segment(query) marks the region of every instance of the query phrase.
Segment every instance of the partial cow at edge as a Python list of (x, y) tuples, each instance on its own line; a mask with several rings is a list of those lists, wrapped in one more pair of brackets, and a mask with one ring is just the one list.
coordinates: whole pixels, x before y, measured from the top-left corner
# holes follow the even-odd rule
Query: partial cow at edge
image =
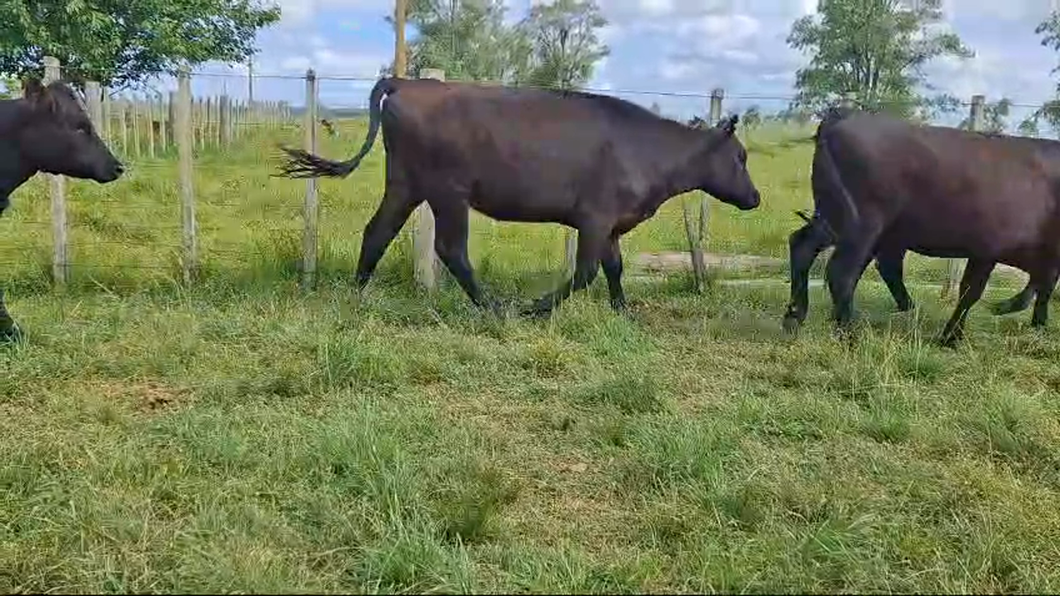
[(829, 244), (837, 246), (827, 265), (826, 278), (833, 305), (832, 317), (841, 332), (852, 322), (854, 289), (872, 258), (901, 311), (913, 307), (902, 278), (902, 264), (906, 250), (933, 257), (969, 259), (960, 285), (958, 305), (938, 339), (943, 345), (954, 346), (961, 338), (969, 309), (980, 299), (995, 264), (1003, 263), (1025, 270), (1031, 277), (1025, 289), (994, 308), (995, 315), (1025, 310), (1034, 296), (1032, 327), (1046, 326), (1049, 300), (1060, 273), (1060, 166), (1060, 141), (978, 133), (949, 127), (917, 125), (889, 116), (842, 108), (829, 111), (818, 125), (812, 175), (814, 215), (790, 237), (791, 299), (783, 325), (794, 333), (805, 319), (808, 306), (807, 290), (809, 270), (818, 253)]
[(435, 252), (475, 305), (496, 308), (497, 302), (487, 297), (475, 279), (467, 251), (469, 208), (500, 221), (558, 223), (579, 230), (574, 278), (536, 301), (524, 314), (547, 314), (573, 292), (589, 286), (602, 265), (614, 309), (625, 308), (619, 238), (653, 215), (668, 198), (698, 189), (742, 210), (755, 209), (761, 198), (746, 168), (747, 152), (735, 134), (738, 116), (724, 119), (714, 127), (701, 131), (658, 115), (633, 103), (613, 97), (582, 92), (492, 86), (421, 79), (382, 78), (373, 88), (369, 97), (370, 119), (367, 137), (359, 152), (348, 161), (330, 161), (300, 150), (283, 148), (290, 157), (281, 174), (294, 178), (325, 176), (346, 177), (370, 151), (381, 126), (386, 154), (386, 186), (380, 206), (365, 228), (356, 275), (359, 290), (366, 285), (387, 247), (418, 205), (426, 200), (434, 214), (436, 226)]
[[(82, 102), (71, 88), (62, 82), (53, 82), (45, 86), (38, 79), (27, 79), (23, 85), (23, 98), (11, 100), (0, 100), (0, 216), (10, 205), (10, 195), (20, 186), (38, 172), (42, 172), (105, 183), (115, 181), (123, 174), (123, 165), (112, 153), (96, 132)], [(21, 335), (18, 327), (8, 313), (4, 304), (3, 290), (0, 288), (0, 342), (16, 339)]]

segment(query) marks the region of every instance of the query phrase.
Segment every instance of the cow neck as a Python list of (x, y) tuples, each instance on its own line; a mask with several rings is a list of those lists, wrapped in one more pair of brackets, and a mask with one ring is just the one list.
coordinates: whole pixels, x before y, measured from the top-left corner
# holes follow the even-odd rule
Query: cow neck
[(24, 163), (15, 138), (18, 126), (22, 119), (21, 101), (17, 100), (5, 100), (0, 102), (0, 214), (10, 205), (9, 198), (14, 191), (36, 173), (36, 169), (28, 166)]
[(668, 145), (664, 151), (651, 152), (652, 160), (663, 177), (657, 191), (657, 200), (660, 204), (673, 197), (698, 189), (702, 183), (702, 172), (697, 170), (696, 165), (703, 153), (705, 143), (714, 141), (706, 138), (704, 131), (689, 128), (675, 122), (676, 126), (680, 127), (679, 134), (674, 134), (672, 143)]

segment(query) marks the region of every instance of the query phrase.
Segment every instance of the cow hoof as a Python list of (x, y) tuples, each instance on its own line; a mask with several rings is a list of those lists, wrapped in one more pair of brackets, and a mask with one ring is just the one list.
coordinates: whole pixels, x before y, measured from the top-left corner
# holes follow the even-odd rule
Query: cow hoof
[(954, 334), (949, 334), (947, 335), (941, 335), (936, 339), (936, 343), (943, 348), (956, 350), (960, 342), (960, 338)]
[(1005, 301), (997, 302), (990, 305), (990, 312), (995, 316), (1001, 316), (1017, 312), (1019, 309), (1009, 301)]
[(22, 342), (24, 338), (24, 335), (20, 328), (16, 325), (12, 324), (11, 326), (0, 331), (0, 344), (13, 344)]
[(546, 301), (536, 301), (529, 307), (525, 308), (520, 311), (520, 316), (531, 318), (546, 318), (553, 312), (553, 307)]
[(790, 335), (794, 335), (797, 334), (801, 327), (802, 322), (795, 316), (791, 315), (787, 315), (783, 318), (782, 325), (784, 332)]

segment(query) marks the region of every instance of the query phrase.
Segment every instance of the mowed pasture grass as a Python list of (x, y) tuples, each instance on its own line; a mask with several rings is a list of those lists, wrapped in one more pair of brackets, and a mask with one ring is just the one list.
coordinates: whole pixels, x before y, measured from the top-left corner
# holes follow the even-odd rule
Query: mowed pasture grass
[[(48, 290), (49, 235), (47, 186), (36, 180), (16, 195), (12, 217), (0, 220), (4, 274), (12, 309), (30, 335), (27, 343), (0, 349), (0, 590), (8, 592), (492, 592), (789, 591), (1046, 592), (1060, 590), (1060, 380), (1058, 331), (1028, 329), (1029, 312), (999, 319), (973, 310), (966, 344), (953, 352), (930, 343), (953, 307), (930, 288), (912, 287), (919, 311), (899, 314), (879, 284), (863, 283), (857, 297), (862, 339), (852, 348), (831, 339), (826, 293), (812, 289), (810, 321), (798, 338), (784, 337), (779, 328), (788, 286), (714, 286), (705, 296), (692, 295), (685, 275), (629, 284), (630, 316), (610, 312), (603, 279), (543, 322), (476, 312), (447, 274), (437, 295), (424, 296), (412, 285), (407, 239), (395, 243), (366, 294), (357, 297), (349, 286), (363, 226), (381, 196), (381, 150), (345, 181), (322, 181), (321, 284), (310, 296), (296, 290), (304, 182), (270, 179), (277, 140), (301, 138), (292, 130), (246, 140), (225, 154), (200, 155), (196, 178), (203, 256), (202, 280), (194, 289), (179, 288), (179, 206), (174, 166), (165, 160), (134, 165), (128, 179), (107, 187), (70, 181), (71, 249), (74, 266), (66, 292)], [(791, 210), (809, 206), (807, 131), (760, 131), (750, 136), (752, 173), (764, 191), (762, 210), (744, 214), (712, 202), (711, 251), (786, 255), (786, 235), (800, 223)], [(472, 257), (485, 284), (514, 302), (546, 290), (562, 257), (562, 231), (554, 226), (494, 224), (475, 216)], [(625, 254), (682, 248), (680, 205), (674, 202), (624, 242)], [(346, 156), (360, 143), (363, 125), (352, 123), (324, 144), (327, 155)], [(937, 279), (942, 263), (910, 258), (911, 279)], [(1003, 298), (1017, 287), (996, 276), (986, 300)]]

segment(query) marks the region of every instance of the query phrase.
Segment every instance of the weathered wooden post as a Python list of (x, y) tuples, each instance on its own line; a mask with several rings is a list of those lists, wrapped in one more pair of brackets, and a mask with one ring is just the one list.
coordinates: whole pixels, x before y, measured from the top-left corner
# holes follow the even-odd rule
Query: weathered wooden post
[(104, 121), (102, 111), (102, 103), (101, 88), (99, 83), (94, 81), (85, 81), (85, 92), (86, 104), (92, 124), (100, 136), (105, 136), (104, 125)]
[[(947, 259), (947, 275), (940, 294), (940, 298), (948, 298), (954, 288), (959, 287), (959, 282), (962, 272), (964, 259)], [(969, 121), (971, 130), (976, 131), (982, 130), (984, 125), (984, 116), (985, 96), (980, 94), (972, 96), (971, 100)]]
[[(705, 286), (707, 274), (703, 245), (706, 239), (709, 216), (709, 197), (705, 196), (693, 197), (687, 196), (682, 199), (682, 212), (688, 244), (694, 279), (694, 288), (697, 293), (702, 293)], [(711, 94), (709, 107), (708, 126), (715, 126), (721, 119), (724, 90), (716, 87)], [(693, 210), (694, 202), (698, 202), (699, 207), (698, 222), (693, 221)]]
[(226, 93), (219, 98), (218, 107), (218, 115), (219, 143), (222, 148), (226, 148), (230, 146), (232, 137), (231, 118), (231, 101), (229, 97)]
[[(68, 268), (67, 257), (67, 220), (65, 194), (65, 178), (61, 175), (48, 175), (50, 183), (51, 211), (53, 239), (53, 258), (52, 269), (54, 283), (61, 288), (66, 286)], [(60, 62), (56, 57), (44, 56), (43, 61), (45, 69), (44, 85), (61, 79), (61, 67)]]
[(197, 246), (197, 229), (193, 181), (193, 166), (192, 161), (193, 149), (191, 131), (191, 105), (190, 70), (185, 66), (178, 74), (178, 85), (175, 127), (182, 203), (183, 261), (182, 265), (184, 282), (189, 285), (197, 276), (198, 255)]
[[(319, 209), (318, 204), (317, 181), (316, 177), (308, 177), (306, 181), (306, 189), (304, 209), (302, 288), (307, 291), (314, 286), (317, 261), (318, 237), (318, 223)], [(318, 83), (314, 69), (307, 69), (306, 76), (305, 147), (305, 151), (316, 155), (318, 151), (317, 142)]]
[[(434, 247), (435, 237), (435, 223), (433, 213), (426, 200), (417, 207), (413, 240), (414, 254), (415, 261), (414, 265), (415, 277), (418, 282), (428, 290), (432, 290), (436, 287), (439, 268), (437, 255)], [(439, 69), (423, 69), (419, 77), (425, 79), (429, 78), (444, 81), (445, 77), (444, 71)]]

